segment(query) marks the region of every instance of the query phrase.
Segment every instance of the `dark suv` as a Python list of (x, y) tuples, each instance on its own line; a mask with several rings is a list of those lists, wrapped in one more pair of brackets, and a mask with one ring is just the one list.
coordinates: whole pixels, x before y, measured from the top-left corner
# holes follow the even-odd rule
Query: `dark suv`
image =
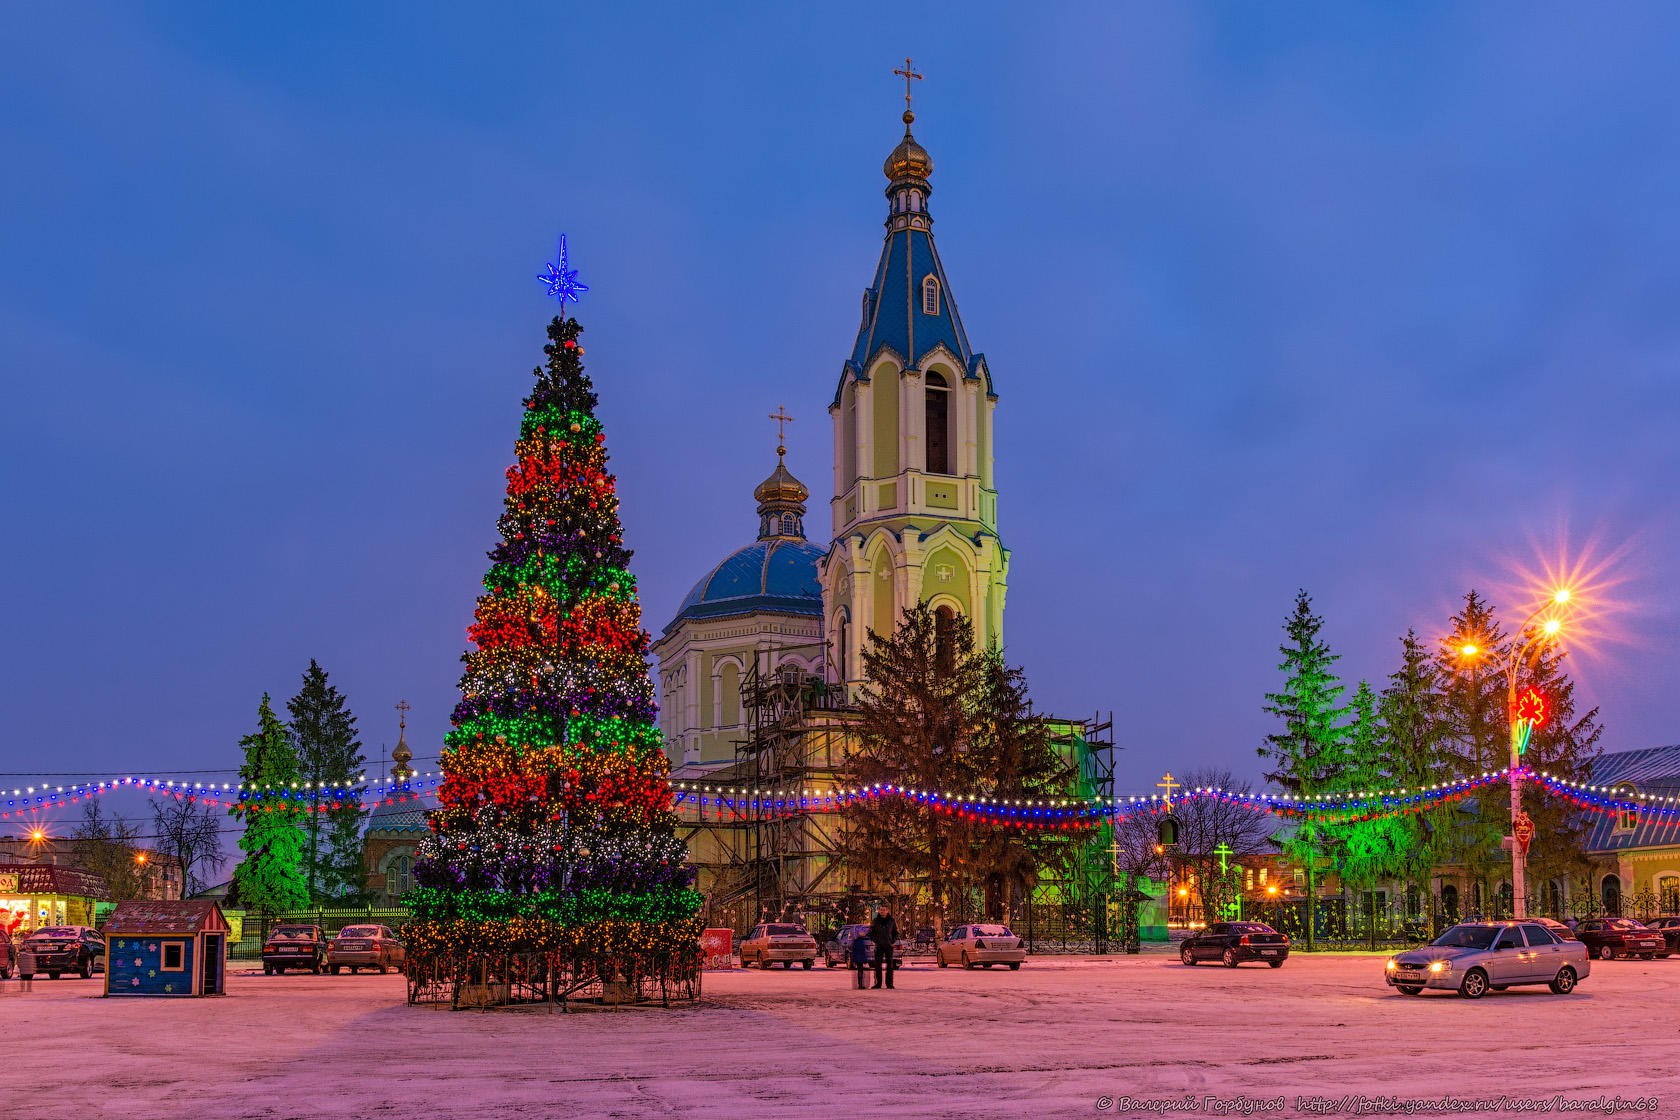
[(26, 981), (43, 972), (56, 981), (63, 973), (71, 973), (86, 979), (105, 968), (106, 948), (103, 937), (92, 928), (81, 926), (43, 927), (31, 933), (17, 946), (20, 978)]
[(263, 973), (270, 975), (293, 968), (305, 969), (317, 975), (321, 974), (324, 968), (327, 940), (321, 927), (314, 925), (281, 925), (271, 931), (262, 948)]

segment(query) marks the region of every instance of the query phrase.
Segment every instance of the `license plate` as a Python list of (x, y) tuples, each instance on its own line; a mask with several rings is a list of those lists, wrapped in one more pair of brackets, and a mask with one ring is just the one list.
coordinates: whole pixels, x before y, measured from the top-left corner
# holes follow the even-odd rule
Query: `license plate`
[(1273, 956), (1277, 954), (1278, 950), (1268, 949), (1260, 950), (1262, 956)]

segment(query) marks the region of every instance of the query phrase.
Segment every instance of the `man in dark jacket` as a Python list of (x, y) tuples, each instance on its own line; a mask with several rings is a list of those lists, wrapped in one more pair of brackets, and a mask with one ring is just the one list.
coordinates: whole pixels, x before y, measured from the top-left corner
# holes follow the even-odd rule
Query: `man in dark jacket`
[(893, 951), (895, 943), (898, 939), (898, 929), (889, 907), (883, 903), (878, 909), (869, 931), (869, 937), (875, 946), (874, 963), (874, 990), (882, 987), (883, 971), (885, 967), (885, 985), (889, 990), (894, 987)]

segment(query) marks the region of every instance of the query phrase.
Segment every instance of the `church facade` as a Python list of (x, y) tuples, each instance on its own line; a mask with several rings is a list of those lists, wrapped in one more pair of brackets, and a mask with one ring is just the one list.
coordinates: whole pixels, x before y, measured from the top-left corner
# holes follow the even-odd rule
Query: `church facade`
[(833, 495), (830, 501), (830, 545), (813, 546), (805, 532), (807, 488), (786, 470), (779, 446), (777, 469), (757, 489), (759, 538), (724, 559), (699, 580), (652, 649), (658, 661), (662, 729), (673, 765), (707, 770), (733, 760), (749, 730), (739, 691), (748, 674), (800, 674), (848, 695), (863, 678), (862, 651), (869, 632), (890, 633), (907, 606), (925, 600), (942, 616), (966, 615), (980, 644), (1002, 643), (1009, 554), (999, 535), (993, 430), (997, 396), (985, 357), (972, 349), (933, 236), (929, 196), (932, 159), (910, 132), (915, 115), (906, 108), (904, 137), (884, 162), (888, 211), (880, 260), (862, 298), (860, 325), (828, 407), (833, 433)]

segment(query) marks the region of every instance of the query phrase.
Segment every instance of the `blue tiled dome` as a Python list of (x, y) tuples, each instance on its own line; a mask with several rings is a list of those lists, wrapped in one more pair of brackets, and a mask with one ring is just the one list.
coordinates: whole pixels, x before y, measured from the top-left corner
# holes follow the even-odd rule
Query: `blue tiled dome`
[(714, 618), (763, 611), (821, 617), (822, 605), (817, 566), (825, 551), (803, 539), (784, 537), (757, 541), (731, 554), (698, 582), (683, 601), (667, 632), (686, 619)]

